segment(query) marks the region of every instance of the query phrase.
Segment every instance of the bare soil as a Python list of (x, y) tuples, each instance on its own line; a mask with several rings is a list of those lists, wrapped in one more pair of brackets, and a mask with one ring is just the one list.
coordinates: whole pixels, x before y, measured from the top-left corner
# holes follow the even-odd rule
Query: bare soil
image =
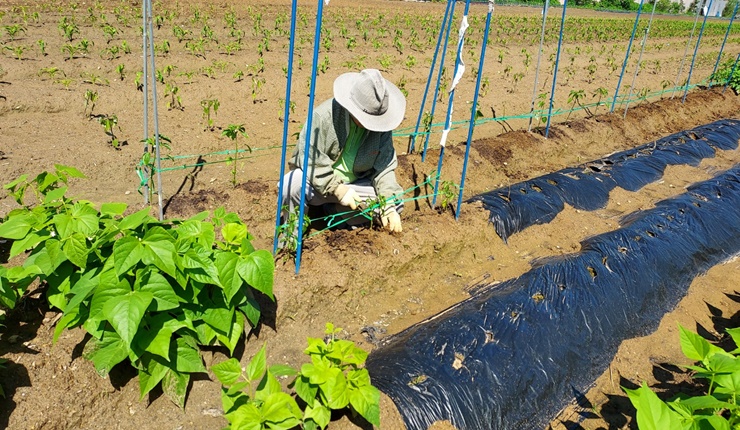
[[(493, 283), (521, 275), (536, 258), (578, 252), (583, 238), (618, 228), (620, 217), (685, 191), (686, 187), (739, 163), (740, 151), (722, 151), (697, 166), (668, 166), (662, 179), (634, 193), (615, 188), (605, 209), (589, 212), (567, 208), (548, 224), (532, 227), (502, 243), (481, 208), (463, 203), (457, 222), (451, 212), (433, 209), (428, 198), (408, 204), (402, 216), (404, 233), (393, 235), (374, 229), (325, 231), (306, 240), (300, 273), (291, 259), (278, 259), (275, 275), (276, 304), (267, 309), (264, 323), (236, 353), (245, 362), (266, 341), (270, 363), (302, 364), (306, 336), (320, 337), (327, 320), (344, 329), (344, 335), (371, 351), (379, 338), (398, 332), (468, 297), (467, 287), (483, 279)], [(259, 72), (258, 38), (251, 33), (257, 11), (266, 29), (290, 12), (288, 0), (259, 1), (233, 6), (245, 34), (242, 50), (228, 56), (223, 47), (230, 37), (222, 19), (230, 6), (224, 1), (181, 4), (169, 1), (157, 4), (154, 10), (177, 10), (181, 14), (155, 31), (156, 42), (170, 40), (170, 53), (157, 52), (157, 69), (175, 66), (164, 81), (179, 86), (183, 109), (168, 109), (163, 85), (159, 84), (159, 131), (173, 140), (169, 155), (206, 154), (233, 148), (220, 131), (230, 124), (245, 123), (253, 151), (236, 163), (236, 185), (224, 154), (164, 162), (163, 166), (184, 168), (163, 172), (163, 196), (165, 217), (185, 217), (221, 206), (238, 213), (248, 225), (258, 247), (272, 249), (281, 151), (267, 148), (281, 144), (287, 37), (272, 36), (270, 50), (262, 53), (266, 70)], [(143, 150), (142, 95), (133, 82), (141, 65), (139, 21), (117, 22), (111, 6), (103, 11), (120, 32), (108, 43), (99, 24), (84, 21), (94, 3), (80, 3), (75, 14), (81, 33), (73, 43), (85, 38), (95, 43), (89, 54), (67, 59), (57, 25), (62, 16), (73, 14), (68, 3), (29, 4), (12, 0), (0, 2), (3, 26), (20, 21), (21, 5), (41, 16), (13, 40), (5, 34), (5, 46), (27, 46), (19, 61), (10, 49), (3, 50), (0, 77), (0, 183), (52, 168), (55, 163), (76, 166), (90, 178), (72, 182), (71, 193), (94, 202), (123, 201), (134, 211), (144, 205), (135, 171)], [(38, 289), (9, 314), (0, 337), (0, 357), (10, 360), (0, 377), (7, 398), (0, 400), (0, 429), (218, 429), (224, 427), (218, 385), (209, 374), (193, 381), (184, 411), (179, 409), (158, 392), (140, 401), (135, 371), (121, 364), (104, 380), (80, 354), (86, 338), (83, 330), (66, 331), (54, 346), (51, 339), (58, 312), (49, 308)], [(591, 118), (583, 112), (555, 117), (547, 139), (539, 129), (527, 133), (528, 120), (489, 121), (475, 128), (464, 198), (580, 163), (722, 118), (740, 117), (740, 97), (715, 88), (691, 91), (683, 104), (680, 96), (632, 104), (625, 117), (621, 108), (608, 115), (602, 105)], [(740, 259), (718, 265), (696, 279), (685, 298), (652, 335), (624, 342), (609, 368), (584, 395), (552, 420), (551, 429), (636, 429), (632, 407), (619, 387), (648, 383), (665, 396), (696, 388), (679, 365), (687, 364), (678, 347), (677, 322), (722, 342), (724, 328), (738, 326)], [(331, 64), (317, 80), (316, 100), (330, 98), (333, 78), (353, 68), (343, 63), (362, 61), (365, 67), (379, 67), (383, 54), (393, 60), (383, 75), (408, 90), (408, 110), (402, 128), (414, 126), (434, 47), (400, 52), (392, 47), (393, 27), (379, 49), (360, 39), (353, 21), (364, 14), (373, 34), (378, 30), (368, 22), (382, 13), (384, 23), (399, 15), (405, 38), (429, 16), (442, 17), (444, 5), (405, 2), (334, 0), (325, 9), (325, 23), (335, 36), (333, 48), (322, 54)], [(511, 115), (529, 112), (534, 67), (523, 68), (523, 47), (536, 54), (537, 46), (512, 36), (504, 46), (497, 38), (489, 47), (483, 76), (489, 78), (489, 91), (480, 99), (483, 114)], [(597, 87), (615, 88), (618, 76), (605, 68), (609, 54), (621, 64), (627, 39), (618, 40), (596, 59), (600, 67), (597, 80), (590, 79), (585, 69), (601, 45), (593, 42), (567, 45), (576, 73), (556, 87), (555, 107), (569, 109), (568, 92), (583, 88), (590, 103)], [(685, 37), (650, 41), (636, 88), (660, 89), (664, 80), (674, 80), (684, 52)], [(300, 8), (309, 23), (298, 31), (305, 39), (299, 45), (293, 95), (296, 107), (288, 125), (290, 134), (298, 131), (306, 115), (315, 4), (301, 1)], [(432, 191), (422, 183), (438, 162), (438, 134), (434, 134), (424, 163), (418, 154), (408, 154), (405, 136), (395, 141), (399, 159), (398, 179), (404, 189), (420, 185), (422, 195)], [(197, 7), (222, 44), (209, 43), (202, 55), (194, 55), (173, 37), (172, 26), (178, 24), (198, 35), (203, 25), (190, 21)], [(443, 179), (460, 182), (467, 126), (452, 131), (444, 158)], [(121, 127), (114, 132), (124, 144), (113, 149), (98, 122), (85, 116), (85, 90), (100, 94), (92, 114), (116, 114)], [(699, 81), (711, 73), (721, 37), (706, 37), (694, 75)], [(465, 119), (475, 79), (468, 73), (457, 91), (455, 119)], [(390, 399), (382, 398), (382, 428), (395, 429), (404, 427)], [(200, 100), (219, 99), (213, 130), (205, 129)], [(539, 8), (497, 7), (494, 15), (539, 17)], [(370, 428), (353, 417), (336, 416), (331, 429)], [(351, 51), (339, 36), (341, 21), (357, 36), (358, 46)], [(133, 52), (108, 60), (110, 46), (120, 46), (126, 39)], [(226, 358), (222, 350), (214, 349), (202, 357), (208, 366)], [(118, 2), (121, 14), (135, 16), (137, 1)], [(15, 207), (11, 198), (1, 197), (0, 217)], [(629, 28), (634, 17), (603, 13), (604, 18), (624, 19)], [(737, 52), (739, 40), (731, 38), (726, 52)], [(52, 67), (64, 70), (53, 77), (40, 71)], [(482, 17), (486, 8), (474, 4), (471, 13)], [(568, 16), (592, 16), (595, 12), (574, 10)], [(36, 40), (46, 40), (46, 56), (41, 55)], [(547, 44), (544, 59), (556, 50), (555, 43)], [(116, 65), (123, 64), (127, 73), (121, 80)], [(519, 71), (524, 77), (516, 83), (510, 76)], [(494, 59), (501, 50), (507, 55), (501, 63)], [(545, 78), (539, 79), (544, 92), (550, 90)], [(243, 81), (232, 77), (241, 69)], [(624, 76), (632, 77), (632, 63)]]

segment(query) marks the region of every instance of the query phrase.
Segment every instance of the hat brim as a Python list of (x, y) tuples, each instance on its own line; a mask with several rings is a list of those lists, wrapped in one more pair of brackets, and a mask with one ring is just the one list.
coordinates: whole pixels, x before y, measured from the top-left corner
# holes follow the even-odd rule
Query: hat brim
[(391, 82), (384, 78), (389, 97), (388, 104), (388, 108), (384, 114), (380, 115), (373, 115), (366, 113), (354, 103), (350, 96), (350, 91), (361, 74), (353, 71), (341, 75), (335, 79), (333, 87), (334, 97), (339, 104), (350, 112), (360, 123), (365, 128), (369, 130), (383, 132), (393, 130), (398, 127), (404, 118), (406, 105), (406, 100), (402, 92)]

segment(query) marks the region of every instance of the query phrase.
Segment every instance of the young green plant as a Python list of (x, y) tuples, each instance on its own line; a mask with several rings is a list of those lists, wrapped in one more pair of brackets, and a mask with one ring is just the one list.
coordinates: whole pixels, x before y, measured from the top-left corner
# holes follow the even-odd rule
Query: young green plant
[[(249, 137), (246, 132), (244, 124), (231, 124), (222, 131), (222, 135), (231, 139), (234, 145), (234, 150), (233, 155), (230, 155), (226, 162), (228, 166), (231, 165), (231, 169), (232, 179), (231, 177), (232, 186), (236, 187), (237, 183), (238, 159), (239, 149), (238, 140), (238, 136), (243, 136), (245, 140)], [(247, 145), (247, 146), (250, 153), (252, 148)]]

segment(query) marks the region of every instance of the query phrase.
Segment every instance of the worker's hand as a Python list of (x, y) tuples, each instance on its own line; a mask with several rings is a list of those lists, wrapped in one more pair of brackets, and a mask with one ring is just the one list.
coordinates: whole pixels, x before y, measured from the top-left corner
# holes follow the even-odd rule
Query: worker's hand
[(361, 199), (358, 193), (353, 189), (343, 184), (340, 184), (335, 191), (335, 195), (339, 201), (340, 205), (348, 207), (353, 210), (356, 210)]
[(387, 208), (384, 214), (381, 218), (382, 225), (386, 229), (391, 233), (398, 233), (402, 232), (402, 227), (401, 223), (400, 216), (394, 208)]

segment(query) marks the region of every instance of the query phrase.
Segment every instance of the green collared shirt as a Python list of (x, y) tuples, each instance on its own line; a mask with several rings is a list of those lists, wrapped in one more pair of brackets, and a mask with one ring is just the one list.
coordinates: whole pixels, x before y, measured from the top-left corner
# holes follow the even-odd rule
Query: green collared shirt
[(333, 164), (334, 173), (342, 179), (344, 183), (353, 183), (357, 178), (354, 172), (354, 165), (357, 154), (365, 134), (365, 129), (356, 125), (354, 121), (350, 118), (349, 125), (349, 131), (345, 146), (341, 153), (340, 157)]

